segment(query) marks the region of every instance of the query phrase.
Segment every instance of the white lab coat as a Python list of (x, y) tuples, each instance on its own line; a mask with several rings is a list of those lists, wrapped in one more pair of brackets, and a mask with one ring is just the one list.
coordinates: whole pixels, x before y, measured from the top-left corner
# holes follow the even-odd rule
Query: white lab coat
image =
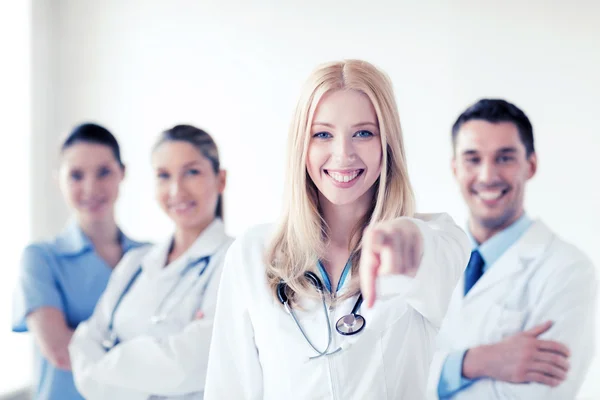
[[(77, 328), (70, 344), (69, 349), (76, 387), (86, 399), (136, 400), (159, 399), (202, 399), (218, 287), (225, 253), (232, 241), (225, 233), (222, 221), (217, 219), (207, 228), (184, 254), (165, 268), (172, 239), (155, 246), (148, 246), (128, 252), (113, 272), (106, 290), (99, 301), (92, 317)], [(109, 320), (118, 299), (141, 265), (142, 272), (124, 297), (115, 315), (114, 331), (122, 342), (106, 353), (100, 343), (106, 338)], [(182, 277), (181, 273), (189, 262), (204, 256), (211, 256), (207, 269), (200, 277), (201, 264)], [(149, 319), (158, 312), (167, 316), (166, 320), (159, 324), (153, 324)], [(200, 320), (193, 320), (196, 310), (201, 310), (206, 315)], [(176, 288), (169, 297), (168, 292), (177, 284)], [(163, 299), (162, 310), (157, 310)]]
[(595, 312), (597, 285), (594, 268), (589, 259), (573, 246), (563, 241), (553, 233), (540, 221), (535, 221), (519, 240), (504, 253), (464, 297), (464, 276), (459, 281), (438, 337), (437, 350), (432, 363), (428, 384), (428, 398), (437, 399), (437, 389), (443, 363), (450, 352), (498, 342), (504, 338), (550, 320), (554, 322), (552, 328), (539, 337), (564, 343), (571, 350), (570, 367), (567, 380), (555, 388), (536, 383), (518, 384), (482, 379), (455, 395), (453, 399), (484, 399), (561, 400), (574, 399), (594, 355), (595, 321)]
[[(215, 318), (215, 336), (211, 345), (205, 395), (207, 400), (238, 399), (378, 399), (401, 399), (418, 400), (424, 398), (428, 368), (434, 349), (434, 341), (454, 288), (467, 263), (470, 247), (465, 233), (446, 214), (434, 214), (414, 219), (424, 237), (424, 254), (416, 278), (397, 275), (380, 278), (377, 283), (378, 298), (372, 310), (362, 306), (360, 312), (367, 321), (363, 331), (353, 336), (342, 336), (335, 331), (335, 322), (352, 309), (357, 297), (346, 300), (330, 311), (333, 339), (330, 352), (342, 346), (343, 350), (333, 355), (309, 360), (315, 353), (308, 345), (291, 317), (267, 286), (264, 259), (264, 252), (273, 228), (267, 225), (252, 229), (232, 245), (226, 257)], [(323, 349), (327, 342), (327, 324), (321, 301), (305, 299), (295, 310), (304, 329), (318, 348)], [(346, 289), (349, 278), (346, 283), (340, 290)]]

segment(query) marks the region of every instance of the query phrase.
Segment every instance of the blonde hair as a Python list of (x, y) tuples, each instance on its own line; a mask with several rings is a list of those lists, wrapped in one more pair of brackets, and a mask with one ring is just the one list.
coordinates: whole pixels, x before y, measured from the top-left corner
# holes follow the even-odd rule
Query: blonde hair
[(324, 64), (316, 68), (304, 85), (289, 132), (288, 141), (285, 195), (282, 219), (266, 251), (267, 281), (273, 293), (277, 297), (277, 286), (282, 281), (286, 282), (288, 288), (286, 293), (292, 305), (297, 305), (297, 298), (307, 296), (314, 297), (317, 293), (304, 276), (305, 271), (317, 272), (317, 260), (324, 258), (328, 235), (327, 228), (318, 207), (318, 190), (307, 173), (306, 162), (313, 116), (320, 101), (327, 92), (339, 90), (357, 90), (367, 95), (375, 110), (379, 126), (382, 152), (382, 163), (381, 174), (375, 184), (374, 204), (354, 230), (350, 246), (352, 257), (352, 277), (350, 289), (340, 300), (358, 293), (358, 269), (363, 231), (370, 224), (403, 216), (412, 216), (414, 212), (414, 196), (408, 175), (399, 116), (391, 82), (387, 75), (368, 62), (357, 60), (346, 60)]

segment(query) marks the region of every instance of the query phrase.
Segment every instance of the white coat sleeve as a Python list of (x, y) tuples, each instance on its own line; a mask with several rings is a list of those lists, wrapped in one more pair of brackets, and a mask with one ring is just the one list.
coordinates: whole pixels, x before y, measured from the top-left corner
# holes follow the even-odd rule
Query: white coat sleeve
[(123, 279), (129, 279), (131, 266), (134, 262), (137, 249), (127, 253), (113, 272), (106, 289), (97, 304), (93, 314), (90, 319), (78, 325), (69, 345), (69, 352), (74, 380), (77, 390), (88, 400), (100, 400), (105, 399), (122, 400), (146, 400), (150, 394), (121, 387), (109, 385), (96, 379), (95, 374), (95, 367), (107, 354), (101, 344), (108, 325), (109, 316), (117, 294), (123, 285)]
[[(585, 378), (595, 352), (597, 284), (593, 265), (586, 258), (555, 271), (550, 276), (540, 297), (524, 328), (526, 330), (549, 320), (553, 321), (553, 326), (539, 338), (543, 339), (557, 341), (566, 345), (571, 350), (570, 367), (566, 380), (555, 388), (537, 383), (517, 384), (480, 378), (467, 388), (454, 395), (452, 400), (472, 400), (479, 399), (500, 400), (505, 399), (524, 400), (535, 399), (554, 400), (575, 399), (578, 391)], [(432, 369), (433, 381), (430, 376), (428, 391), (429, 398), (437, 398), (437, 383), (440, 368)], [(445, 352), (439, 352), (434, 359), (443, 362)]]
[(221, 283), (218, 296), (214, 327), (214, 336), (210, 350), (204, 400), (236, 399), (243, 400), (258, 400), (263, 398), (263, 382), (262, 369), (257, 348), (254, 339), (254, 330), (249, 314), (248, 305), (252, 300), (244, 287), (244, 283), (250, 280), (245, 274), (250, 268), (246, 264), (251, 257), (244, 254), (243, 237), (232, 244), (226, 256)]
[(470, 244), (468, 238), (462, 229), (457, 226), (448, 214), (422, 214), (417, 218), (410, 218), (420, 229), (423, 239), (423, 254), (417, 275), (413, 278), (402, 275), (391, 275), (379, 277), (377, 281), (377, 296), (383, 299), (394, 296), (402, 295), (406, 297), (406, 302), (431, 323), (439, 328), (447, 310), (449, 302), (456, 285), (468, 262), (470, 251)]
[[(149, 335), (137, 337), (119, 344), (90, 363), (86, 374), (91, 380), (110, 387), (116, 387), (137, 392), (162, 396), (176, 396), (204, 390), (209, 347), (212, 334), (215, 301), (204, 301), (202, 310), (205, 315), (204, 319), (191, 321), (182, 332), (159, 339)], [(73, 349), (77, 348), (87, 341), (93, 340), (89, 330), (82, 330), (73, 341)], [(219, 276), (215, 271), (213, 290), (208, 289), (206, 296), (215, 296)]]

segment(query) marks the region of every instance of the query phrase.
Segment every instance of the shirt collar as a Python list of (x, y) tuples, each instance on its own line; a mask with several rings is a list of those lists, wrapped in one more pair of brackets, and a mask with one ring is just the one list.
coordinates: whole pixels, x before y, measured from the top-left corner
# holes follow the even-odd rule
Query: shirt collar
[(142, 267), (146, 272), (155, 273), (162, 271), (166, 274), (180, 273), (189, 263), (207, 256), (213, 256), (218, 250), (229, 238), (226, 234), (224, 224), (221, 219), (216, 218), (198, 237), (187, 251), (170, 264), (169, 268), (164, 268), (173, 241), (172, 237), (154, 247), (143, 260)]
[[(92, 243), (75, 220), (71, 220), (57, 238), (55, 242), (57, 250), (61, 255), (68, 256), (75, 256), (80, 255), (88, 251), (93, 251), (94, 247)], [(118, 230), (119, 240), (124, 253), (132, 249), (141, 245), (141, 243), (135, 241), (126, 236), (121, 230)]]
[(473, 248), (479, 251), (485, 263), (484, 266), (484, 272), (499, 259), (527, 230), (533, 222), (524, 212), (523, 215), (509, 226), (496, 234), (482, 244), (478, 244), (468, 229), (467, 233)]
[(67, 225), (63, 231), (56, 239), (55, 243), (57, 251), (62, 255), (67, 256), (76, 256), (93, 249), (93, 245), (87, 236), (83, 232), (79, 225), (76, 221), (72, 220)]

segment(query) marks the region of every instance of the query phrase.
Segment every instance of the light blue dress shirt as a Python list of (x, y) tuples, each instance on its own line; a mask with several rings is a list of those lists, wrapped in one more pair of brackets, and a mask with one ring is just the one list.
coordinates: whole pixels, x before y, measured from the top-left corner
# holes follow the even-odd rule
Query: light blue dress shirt
[[(22, 257), (19, 278), (14, 295), (12, 328), (14, 332), (27, 332), (26, 316), (40, 307), (53, 307), (63, 312), (67, 325), (74, 330), (79, 323), (89, 318), (92, 314), (95, 306), (107, 284), (112, 270), (108, 264), (95, 252), (92, 244), (75, 222), (71, 222), (61, 234), (51, 241), (35, 243), (26, 247)], [(36, 384), (35, 399), (46, 400), (82, 400), (83, 398), (76, 390), (71, 372), (58, 369), (42, 356), (36, 344), (35, 353), (35, 379)], [(121, 234), (121, 245), (124, 253), (143, 244), (134, 241)]]
[[(526, 232), (533, 222), (525, 213), (520, 218), (508, 227), (480, 245), (476, 241), (467, 230), (467, 234), (471, 241), (474, 250), (478, 250), (484, 261), (484, 274), (488, 271), (501, 256), (505, 252)], [(448, 399), (457, 393), (471, 385), (475, 381), (465, 378), (462, 374), (462, 368), (463, 362), (467, 349), (449, 354), (444, 363), (438, 385), (438, 396), (442, 399)]]

